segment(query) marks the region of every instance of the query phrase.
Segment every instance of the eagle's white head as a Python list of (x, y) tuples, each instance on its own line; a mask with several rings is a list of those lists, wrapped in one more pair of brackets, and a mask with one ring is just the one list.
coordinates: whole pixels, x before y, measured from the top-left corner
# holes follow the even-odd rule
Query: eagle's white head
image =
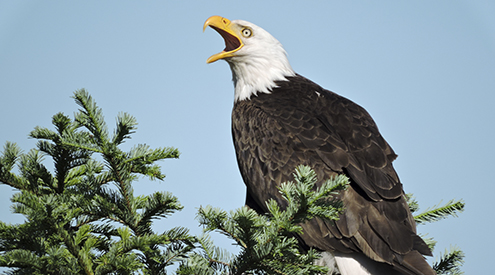
[(294, 76), (295, 72), (293, 71), (287, 58), (286, 52), (279, 41), (263, 29), (249, 22), (238, 20), (231, 21), (225, 18), (218, 16), (212, 16), (205, 21), (203, 31), (209, 26), (216, 30), (224, 39), (226, 47), (223, 51), (208, 58), (207, 63), (211, 63), (221, 59), (227, 60), (232, 70), (235, 89), (235, 101), (250, 99), (251, 95), (259, 93), (270, 93), (271, 89), (276, 86), (275, 81), (286, 80), (286, 76)]

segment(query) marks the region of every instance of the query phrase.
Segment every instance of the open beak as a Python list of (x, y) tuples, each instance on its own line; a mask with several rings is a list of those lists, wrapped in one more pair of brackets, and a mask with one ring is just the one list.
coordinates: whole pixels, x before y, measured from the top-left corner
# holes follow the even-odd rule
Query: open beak
[(206, 63), (211, 63), (216, 61), (220, 59), (223, 59), (234, 56), (234, 53), (243, 47), (244, 45), (238, 34), (229, 20), (220, 16), (212, 16), (206, 20), (203, 27), (203, 31), (209, 26), (215, 30), (224, 38), (225, 42), (225, 49), (221, 52), (213, 55), (207, 59)]

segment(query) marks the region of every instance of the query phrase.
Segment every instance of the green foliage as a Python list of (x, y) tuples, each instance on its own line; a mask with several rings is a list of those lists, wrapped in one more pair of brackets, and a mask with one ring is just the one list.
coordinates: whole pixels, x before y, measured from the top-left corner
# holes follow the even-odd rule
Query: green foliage
[[(134, 196), (132, 184), (141, 175), (153, 179), (163, 180), (165, 176), (156, 162), (160, 160), (179, 157), (179, 151), (174, 148), (164, 148), (152, 149), (145, 145), (136, 145), (126, 153), (118, 147), (127, 140), (136, 129), (137, 123), (135, 118), (125, 113), (118, 114), (116, 130), (110, 135), (101, 110), (86, 91), (80, 90), (74, 93), (74, 99), (81, 108), (73, 120), (61, 113), (54, 115), (52, 120), (55, 130), (37, 127), (30, 133), (30, 137), (38, 140), (37, 147), (24, 154), (16, 144), (7, 142), (0, 157), (0, 182), (19, 190), (12, 197), (13, 211), (25, 216), (25, 224), (7, 224), (0, 221), (0, 266), (12, 268), (10, 274), (131, 274), (138, 272), (145, 274), (166, 274), (165, 267), (183, 258), (193, 247), (194, 238), (189, 235), (187, 229), (179, 227), (156, 234), (151, 227), (153, 219), (165, 217), (183, 208), (176, 197), (166, 192), (156, 192), (147, 196)], [(53, 161), (53, 173), (45, 164), (45, 157)], [(17, 165), (18, 173), (12, 172)]]
[(442, 275), (460, 275), (465, 273), (460, 270), (460, 268), (464, 262), (463, 257), (464, 259), (464, 253), (459, 249), (454, 247), (440, 255), (440, 260), (434, 263), (433, 267), (437, 274)]
[(452, 216), (457, 217), (457, 213), (464, 211), (465, 203), (461, 200), (451, 200), (442, 206), (435, 206), (426, 210), (419, 214), (414, 216), (415, 220), (417, 224), (423, 224), (425, 223), (439, 221), (439, 220), (447, 218), (448, 216)]
[[(413, 215), (417, 225), (439, 221), (448, 217), (449, 216), (457, 217), (457, 214), (464, 211), (465, 203), (461, 200), (451, 200), (443, 205), (439, 205), (429, 208), (419, 214)], [(440, 275), (459, 275), (464, 273), (460, 269), (464, 261), (464, 253), (459, 249), (454, 247), (440, 255), (439, 259), (433, 263), (433, 269)], [(418, 211), (419, 207), (418, 203), (411, 194), (406, 195), (410, 209), (413, 214)], [(424, 240), (433, 252), (436, 242), (431, 238), (426, 238), (422, 236)]]
[[(316, 250), (301, 251), (294, 233), (302, 233), (301, 224), (316, 217), (334, 221), (342, 210), (341, 202), (330, 198), (339, 190), (345, 189), (349, 182), (345, 176), (339, 176), (329, 180), (319, 188), (315, 189), (316, 175), (308, 166), (299, 166), (294, 175), (296, 181), (282, 184), (279, 189), (288, 204), (283, 210), (273, 199), (267, 202), (269, 213), (265, 215), (261, 215), (245, 206), (229, 213), (209, 206), (200, 208), (198, 214), (198, 220), (204, 227), (206, 232), (217, 231), (232, 239), (240, 249), (239, 255), (227, 255), (212, 244), (209, 238), (204, 236), (200, 238), (201, 250), (200, 254), (193, 254), (180, 268), (177, 274), (322, 274), (328, 272), (326, 267), (317, 266), (312, 263), (321, 256)], [(205, 268), (206, 264), (210, 268)]]

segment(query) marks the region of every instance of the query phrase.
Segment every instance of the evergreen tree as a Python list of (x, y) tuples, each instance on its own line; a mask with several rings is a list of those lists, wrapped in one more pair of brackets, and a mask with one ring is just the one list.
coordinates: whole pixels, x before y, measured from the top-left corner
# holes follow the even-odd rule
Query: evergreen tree
[[(158, 192), (145, 196), (134, 196), (132, 185), (141, 174), (151, 179), (163, 180), (165, 176), (155, 162), (165, 159), (179, 157), (179, 151), (174, 148), (151, 149), (146, 145), (136, 145), (127, 153), (118, 148), (135, 131), (137, 123), (134, 117), (124, 113), (118, 115), (116, 128), (113, 134), (109, 133), (101, 110), (85, 90), (74, 92), (74, 99), (81, 108), (73, 120), (61, 113), (55, 114), (52, 121), (56, 131), (38, 127), (30, 133), (30, 137), (37, 139), (37, 147), (24, 155), (16, 144), (7, 142), (0, 157), (0, 182), (19, 190), (12, 198), (14, 212), (25, 215), (26, 222), (21, 224), (7, 224), (0, 221), (0, 266), (11, 267), (10, 274), (131, 274), (138, 271), (143, 274), (166, 274), (165, 267), (179, 260), (192, 249), (195, 238), (189, 235), (187, 229), (178, 227), (156, 234), (151, 227), (153, 219), (165, 217), (183, 208), (177, 198), (166, 192)], [(54, 163), (53, 173), (45, 165), (44, 157), (49, 157)], [(19, 174), (12, 172), (17, 163)]]
[(206, 232), (218, 231), (230, 238), (242, 250), (236, 255), (230, 255), (226, 252), (214, 246), (207, 234), (199, 238), (200, 252), (192, 255), (178, 270), (178, 274), (288, 274), (325, 274), (329, 271), (324, 267), (313, 264), (320, 257), (320, 253), (312, 248), (308, 251), (301, 250), (294, 233), (302, 234), (302, 229), (300, 225), (316, 217), (327, 220), (336, 220), (343, 209), (342, 203), (338, 200), (332, 198), (336, 191), (345, 189), (348, 185), (348, 179), (344, 176), (339, 176), (327, 181), (319, 188), (314, 189), (317, 181), (316, 174), (309, 166), (299, 166), (294, 173), (295, 182), (283, 183), (279, 189), (288, 204), (283, 210), (273, 199), (267, 202), (269, 213), (265, 215), (261, 215), (245, 206), (229, 213), (222, 210), (210, 207), (200, 208), (198, 214), (199, 221), (204, 227)]

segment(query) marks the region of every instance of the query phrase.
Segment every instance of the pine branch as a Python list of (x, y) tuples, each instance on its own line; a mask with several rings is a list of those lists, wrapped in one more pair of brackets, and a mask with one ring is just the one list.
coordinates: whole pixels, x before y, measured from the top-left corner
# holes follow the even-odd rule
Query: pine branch
[(93, 264), (87, 252), (81, 249), (72, 237), (71, 234), (64, 229), (59, 226), (56, 226), (57, 232), (61, 237), (69, 252), (76, 258), (79, 265), (82, 269), (85, 274), (90, 275), (95, 274), (92, 268)]
[(2, 154), (0, 158), (0, 165), (2, 165), (2, 169), (9, 171), (11, 170), (20, 156), (22, 152), (22, 151), (18, 146), (17, 144), (10, 142), (6, 142)]
[(33, 267), (38, 269), (42, 267), (42, 265), (40, 257), (36, 255), (32, 252), (27, 250), (19, 249), (15, 249), (6, 252), (2, 255), (0, 255), (0, 266), (12, 267), (25, 268)]
[(142, 210), (142, 214), (140, 214), (136, 229), (140, 232), (140, 234), (150, 233), (150, 226), (152, 219), (157, 219), (162, 217), (166, 217), (183, 208), (178, 201), (177, 197), (173, 196), (171, 193), (165, 192), (156, 192), (151, 195), (147, 196), (142, 207), (138, 208)]
[[(222, 234), (232, 239), (237, 242), (237, 244), (245, 248), (247, 248), (246, 244), (240, 239), (234, 231), (236, 228), (229, 216), (226, 212), (218, 208), (214, 208), (209, 205), (205, 207), (200, 207), (196, 218), (200, 224), (200, 225), (204, 226), (204, 231), (207, 232), (214, 231), (216, 230)], [(244, 210), (247, 213), (243, 216), (254, 216), (255, 212), (247, 207), (242, 207), (237, 212)], [(231, 211), (230, 217), (234, 215)]]
[[(196, 238), (191, 238), (190, 236), (184, 237), (178, 238), (174, 238), (175, 240), (170, 242), (170, 245), (168, 245), (163, 253), (160, 253), (159, 257), (156, 258), (158, 263), (161, 263), (159, 267), (162, 271), (164, 268), (177, 262), (183, 262), (187, 257), (186, 255), (191, 252), (194, 248), (193, 244), (196, 240)], [(187, 234), (189, 234), (187, 229)]]
[(464, 211), (465, 203), (461, 200), (451, 200), (442, 206), (436, 206), (429, 208), (423, 212), (419, 214), (414, 216), (414, 218), (417, 224), (421, 224), (431, 222), (439, 221), (439, 220), (447, 218), (448, 216), (452, 216), (457, 217), (457, 213)]
[(215, 275), (228, 274), (233, 257), (227, 250), (223, 250), (215, 246), (209, 235), (205, 234), (198, 238), (198, 243), (201, 250), (200, 254), (194, 253), (189, 255), (186, 261), (181, 263), (176, 273), (181, 275), (190, 274)]
[(156, 165), (151, 165), (157, 161), (170, 158), (178, 158), (180, 154), (178, 150), (175, 148), (170, 147), (166, 148), (160, 148), (152, 150), (146, 145), (139, 144), (131, 149), (128, 155), (127, 155), (125, 163), (131, 165), (131, 172), (138, 173), (147, 176), (151, 179), (155, 179), (164, 180), (165, 175), (160, 172), (160, 168)]
[(22, 155), (22, 150), (15, 143), (7, 142), (5, 143), (3, 151), (0, 156), (0, 182), (10, 186), (17, 189), (21, 189), (27, 185), (27, 181), (11, 172), (11, 171), (16, 163)]
[(137, 120), (132, 116), (124, 112), (120, 113), (117, 117), (117, 124), (116, 129), (111, 142), (114, 144), (122, 144), (125, 138), (126, 139), (130, 139), (130, 135), (134, 133), (137, 128)]
[(232, 260), (233, 255), (228, 252), (227, 250), (223, 250), (218, 247), (214, 246), (212, 241), (209, 235), (205, 234), (198, 238), (198, 242), (203, 252), (203, 257), (208, 260), (208, 265), (212, 267), (215, 270), (222, 272), (226, 272), (231, 267), (230, 263)]
[[(210, 207), (202, 207), (198, 212), (198, 220), (204, 227), (205, 232), (217, 231), (231, 238), (242, 250), (229, 262), (218, 261), (213, 257), (214, 253), (211, 245), (204, 245), (202, 255), (204, 261), (199, 261), (197, 257), (193, 257), (193, 262), (183, 264), (179, 270), (183, 274), (190, 274), (196, 270), (195, 264), (205, 262), (217, 273), (239, 274), (250, 273), (273, 274), (319, 274), (327, 272), (327, 268), (313, 265), (313, 263), (320, 255), (314, 250), (304, 253), (300, 251), (297, 240), (294, 236), (294, 233), (302, 234), (302, 230), (299, 224), (314, 218), (332, 220), (336, 219), (341, 210), (341, 203), (331, 198), (337, 190), (345, 188), (348, 183), (346, 178), (340, 177), (335, 178), (318, 188), (314, 188), (317, 181), (316, 174), (308, 167), (301, 166), (297, 168), (294, 175), (295, 183), (281, 184), (280, 191), (287, 202), (287, 206), (283, 208), (273, 200), (266, 203), (270, 213), (266, 215), (260, 215), (246, 207), (241, 208), (228, 214), (224, 211)], [(207, 270), (208, 274), (214, 274)]]
[(104, 146), (108, 141), (108, 132), (106, 124), (103, 116), (102, 111), (96, 104), (92, 97), (83, 89), (82, 89), (75, 92), (73, 97), (78, 105), (83, 108), (78, 110), (81, 111), (75, 115), (75, 121), (81, 125), (85, 126), (89, 130), (96, 142), (100, 147), (106, 147)]
[(464, 262), (464, 254), (460, 249), (453, 247), (449, 251), (445, 251), (445, 253), (440, 255), (440, 259), (433, 264), (433, 269), (440, 275), (460, 275), (465, 273), (460, 270), (460, 268)]
[(21, 190), (28, 190), (37, 194), (50, 193), (54, 185), (54, 179), (51, 174), (48, 170), (43, 164), (44, 159), (42, 154), (38, 150), (32, 149), (26, 154), (20, 155), (20, 164), (19, 168), (21, 175), (25, 180), (25, 185), (21, 186)]
[[(297, 189), (293, 182), (287, 183), (282, 183), (279, 189), (285, 199), (296, 208), (287, 207), (288, 214), (294, 217), (294, 223), (300, 223), (318, 217), (329, 220), (334, 220), (338, 218), (337, 214), (343, 210), (343, 205), (338, 201), (332, 198), (332, 195), (336, 195), (336, 192), (345, 189), (349, 184), (348, 180), (344, 175), (340, 175), (330, 180), (325, 181), (322, 185), (313, 192), (315, 184), (317, 180), (315, 172), (309, 166), (299, 166), (293, 175), (298, 185)], [(310, 213), (307, 216), (303, 213)]]
[[(442, 206), (434, 206), (421, 213), (413, 216), (417, 224), (421, 224), (438, 221), (446, 218), (449, 216), (457, 217), (457, 213), (463, 212), (465, 204), (462, 200), (451, 200)], [(459, 275), (464, 273), (460, 269), (463, 263), (464, 253), (460, 250), (456, 248), (451, 248), (451, 250), (440, 255), (440, 260), (439, 260), (433, 264), (433, 268), (438, 274), (447, 275)], [(418, 202), (414, 199), (412, 195), (408, 194), (407, 193), (406, 198), (412, 213), (416, 212), (419, 208)], [(437, 242), (432, 238), (426, 238), (425, 236), (421, 236), (432, 252)]]

